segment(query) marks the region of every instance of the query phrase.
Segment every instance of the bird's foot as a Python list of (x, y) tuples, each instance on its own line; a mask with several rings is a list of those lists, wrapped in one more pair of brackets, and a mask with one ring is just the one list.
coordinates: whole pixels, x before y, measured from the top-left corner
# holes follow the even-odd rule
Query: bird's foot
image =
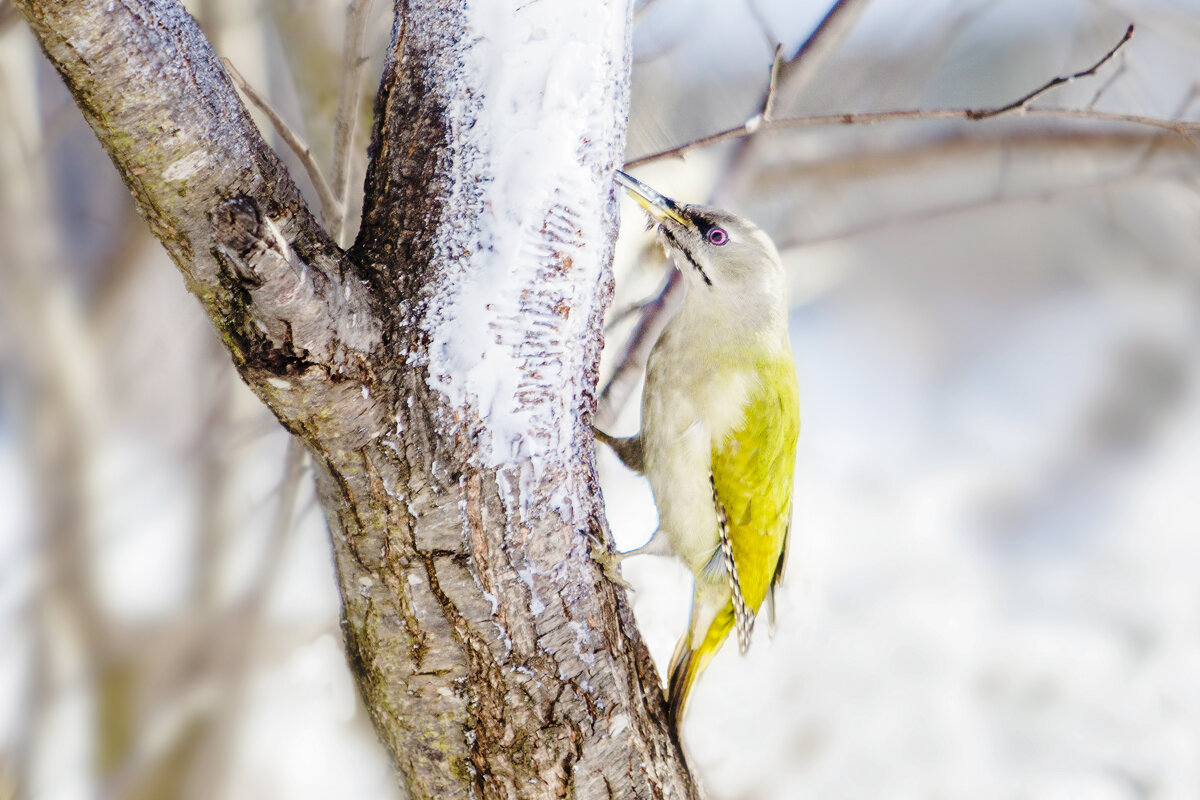
[(593, 533), (587, 533), (589, 552), (592, 558), (601, 568), (608, 579), (625, 588), (632, 590), (632, 585), (622, 577), (618, 569), (626, 554), (610, 550), (607, 544)]

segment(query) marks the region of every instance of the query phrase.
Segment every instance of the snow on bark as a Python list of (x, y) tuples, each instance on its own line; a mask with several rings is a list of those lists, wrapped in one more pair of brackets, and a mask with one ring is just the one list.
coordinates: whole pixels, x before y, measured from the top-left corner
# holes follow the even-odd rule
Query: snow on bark
[[(569, 454), (583, 398), (580, 377), (589, 368), (589, 328), (611, 251), (612, 202), (607, 175), (619, 164), (624, 132), (612, 110), (626, 108), (627, 9), (624, 2), (573, 4), (509, 0), (470, 4), (455, 61), (445, 74), (426, 79), (443, 97), (455, 145), (451, 174), (454, 195), (444, 207), (459, 220), (442, 226), (437, 248), (440, 274), (452, 276), (433, 297), (434, 312), (427, 324), (431, 378), (450, 404), (488, 422), (487, 440), (478, 442), (483, 463), (494, 468), (526, 462), (534, 472), (519, 483), (539, 482), (543, 466)], [(552, 504), (566, 516), (577, 487), (563, 485)]]

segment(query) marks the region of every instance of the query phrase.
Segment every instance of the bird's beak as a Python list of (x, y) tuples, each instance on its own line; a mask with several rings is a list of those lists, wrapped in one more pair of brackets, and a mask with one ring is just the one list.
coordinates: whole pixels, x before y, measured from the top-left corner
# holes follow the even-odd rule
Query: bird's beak
[(615, 173), (616, 179), (635, 200), (649, 213), (658, 220), (668, 218), (680, 224), (689, 224), (678, 204), (674, 201), (660, 194), (648, 186), (618, 169)]

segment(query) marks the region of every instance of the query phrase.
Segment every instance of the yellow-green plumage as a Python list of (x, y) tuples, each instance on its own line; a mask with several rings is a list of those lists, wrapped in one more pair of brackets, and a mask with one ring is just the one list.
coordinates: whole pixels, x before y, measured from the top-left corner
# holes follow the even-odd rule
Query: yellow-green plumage
[[(795, 450), (799, 429), (797, 381), (790, 351), (771, 359), (763, 359), (753, 365), (753, 371), (763, 377), (760, 384), (750, 397), (743, 422), (712, 446), (711, 469), (715, 497), (723, 507), (742, 597), (751, 615), (756, 614), (782, 576), (791, 516)], [(694, 648), (696, 613), (677, 646), (669, 671), (669, 708), (673, 719), (680, 719), (693, 682), (723, 644), (736, 623), (732, 596), (708, 626), (699, 645)]]
[(769, 590), (777, 580), (791, 518), (795, 451), (799, 428), (798, 394), (797, 381), (791, 354), (755, 366), (767, 378), (748, 404), (745, 422), (712, 449), (712, 471), (717, 495), (726, 510), (732, 546), (746, 602), (757, 612)]

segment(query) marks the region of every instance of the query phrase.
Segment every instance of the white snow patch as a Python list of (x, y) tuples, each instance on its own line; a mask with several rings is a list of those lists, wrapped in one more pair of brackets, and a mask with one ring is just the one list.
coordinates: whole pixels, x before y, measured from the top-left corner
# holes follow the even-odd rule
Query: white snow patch
[(526, 567), (517, 570), (517, 574), (520, 579), (530, 590), (530, 612), (535, 616), (540, 615), (546, 608), (545, 604), (538, 598), (533, 579), (534, 575), (531, 569)]
[(454, 406), (466, 407), (488, 421), (492, 439), (480, 443), (482, 460), (491, 467), (532, 459), (535, 481), (545, 457), (568, 447), (579, 401), (577, 386), (586, 358), (588, 300), (601, 273), (609, 243), (603, 224), (610, 193), (601, 187), (619, 156), (622, 135), (612, 110), (624, 99), (625, 11), (622, 5), (509, 2), (474, 3), (460, 45), (461, 68), (439, 77), (455, 142), (453, 184), (447, 208), (455, 223), (443, 225), (438, 250), (449, 278), (433, 302), (438, 311), (430, 324), (429, 368), (434, 382)]
[(570, 627), (575, 634), (575, 647), (576, 655), (586, 664), (590, 666), (595, 664), (595, 653), (587, 647), (592, 639), (592, 631), (587, 625), (581, 622), (572, 620), (568, 623)]

